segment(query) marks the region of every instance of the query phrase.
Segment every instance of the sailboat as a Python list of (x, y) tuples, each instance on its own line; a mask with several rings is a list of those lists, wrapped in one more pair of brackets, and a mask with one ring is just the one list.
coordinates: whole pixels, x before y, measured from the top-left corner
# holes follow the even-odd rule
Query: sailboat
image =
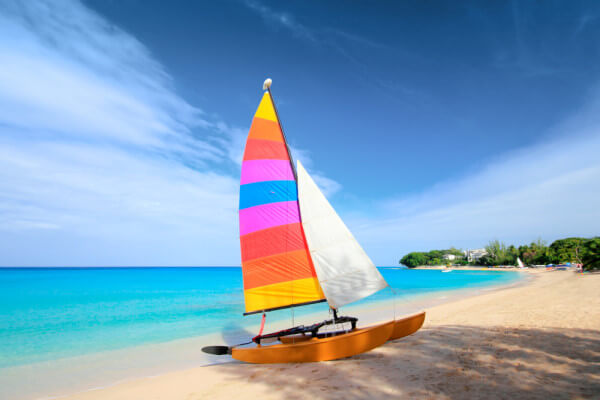
[[(252, 363), (316, 362), (348, 357), (371, 350), (385, 343), (414, 333), (423, 325), (425, 312), (359, 329), (356, 317), (338, 316), (338, 308), (360, 300), (386, 288), (388, 284), (300, 162), (295, 165), (270, 90), (271, 80), (267, 79), (263, 86), (263, 96), (253, 119), (246, 143), (241, 170), (239, 209), (239, 223), (245, 306), (245, 315), (262, 313), (261, 331), (249, 342), (234, 346), (209, 346), (202, 349), (209, 354), (229, 354), (235, 359)], [(334, 318), (306, 326), (302, 325), (271, 333), (263, 334), (266, 312), (313, 304), (327, 301)], [(280, 343), (268, 345), (264, 344), (274, 340)], [(334, 331), (325, 331), (333, 325)]]
[(519, 268), (525, 268), (525, 266), (519, 257), (517, 257), (517, 264)]

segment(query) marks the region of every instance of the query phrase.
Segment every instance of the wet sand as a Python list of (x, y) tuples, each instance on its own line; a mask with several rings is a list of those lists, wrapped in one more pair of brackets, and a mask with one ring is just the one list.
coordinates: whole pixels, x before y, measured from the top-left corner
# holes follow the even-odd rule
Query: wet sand
[(66, 398), (71, 400), (118, 399), (307, 399), (339, 399), (430, 398), (453, 399), (488, 398), (571, 399), (600, 397), (600, 274), (577, 274), (570, 271), (533, 271), (534, 279), (527, 284), (460, 300), (429, 309), (424, 327), (412, 336), (392, 342), (370, 352), (347, 359), (329, 362), (306, 364), (253, 365), (235, 362), (219, 365), (199, 367), (119, 384), (112, 387), (80, 393)]

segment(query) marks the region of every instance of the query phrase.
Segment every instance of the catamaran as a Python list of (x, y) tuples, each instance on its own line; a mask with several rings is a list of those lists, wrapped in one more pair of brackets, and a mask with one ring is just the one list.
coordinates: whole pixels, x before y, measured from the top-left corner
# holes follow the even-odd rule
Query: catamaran
[[(367, 297), (385, 288), (388, 284), (300, 162), (295, 166), (270, 90), (271, 80), (267, 79), (263, 85), (263, 97), (255, 114), (247, 139), (241, 170), (239, 209), (239, 223), (245, 306), (245, 315), (262, 313), (261, 331), (249, 342), (234, 346), (209, 346), (202, 349), (209, 354), (229, 354), (237, 360), (254, 363), (315, 362), (348, 357), (371, 350), (385, 343), (414, 333), (423, 325), (425, 312), (371, 326), (358, 328), (356, 317), (338, 316), (339, 308)], [(308, 326), (302, 325), (271, 333), (263, 334), (266, 312), (318, 303), (327, 301), (334, 317)], [(272, 339), (280, 343), (268, 345), (264, 344)]]

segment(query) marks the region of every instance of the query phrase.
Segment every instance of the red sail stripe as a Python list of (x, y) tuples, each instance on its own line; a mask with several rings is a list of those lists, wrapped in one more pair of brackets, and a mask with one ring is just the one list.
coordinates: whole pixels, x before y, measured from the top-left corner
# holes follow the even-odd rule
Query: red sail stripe
[(277, 254), (287, 252), (303, 249), (307, 247), (300, 222), (291, 224), (282, 225), (271, 228), (265, 229), (240, 236), (241, 246), (241, 256), (242, 262)]

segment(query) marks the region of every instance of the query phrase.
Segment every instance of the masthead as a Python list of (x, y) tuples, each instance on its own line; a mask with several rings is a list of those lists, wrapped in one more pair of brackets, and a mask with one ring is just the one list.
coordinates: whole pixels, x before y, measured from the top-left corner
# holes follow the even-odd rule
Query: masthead
[(269, 78), (268, 78), (264, 81), (263, 86), (263, 90), (268, 90), (270, 87), (272, 83), (272, 80)]

